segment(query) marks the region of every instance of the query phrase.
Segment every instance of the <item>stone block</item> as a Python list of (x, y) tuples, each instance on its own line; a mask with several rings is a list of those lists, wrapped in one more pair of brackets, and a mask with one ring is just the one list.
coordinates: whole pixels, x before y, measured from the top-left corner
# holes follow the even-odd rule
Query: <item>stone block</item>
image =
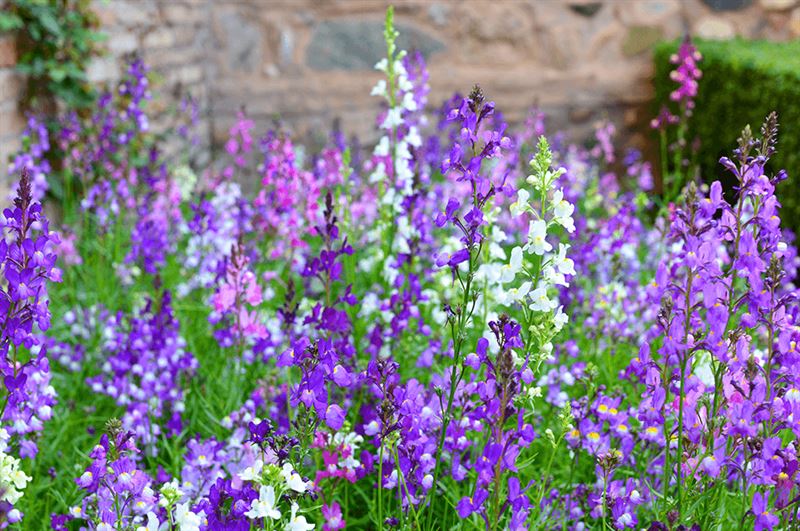
[(748, 7), (752, 4), (753, 0), (702, 0), (704, 4), (714, 11), (737, 11)]
[(12, 36), (6, 36), (4, 37), (0, 37), (0, 67), (15, 66), (17, 58), (16, 53), (16, 46)]
[(154, 0), (114, 0), (110, 2), (105, 2), (112, 11), (116, 21), (120, 24), (128, 28), (142, 29), (158, 25), (159, 21), (159, 13), (156, 4)]
[[(383, 22), (379, 20), (370, 21), (358, 20), (332, 20), (319, 23), (314, 29), (306, 53), (306, 64), (315, 70), (370, 70), (385, 54), (385, 45), (383, 35)], [(415, 27), (401, 23), (396, 25), (400, 35), (398, 44), (401, 49), (418, 49), (427, 57), (445, 49), (445, 44), (435, 37)]]
[(736, 31), (732, 23), (724, 18), (711, 16), (700, 19), (695, 27), (695, 34), (701, 38), (723, 40), (732, 38), (736, 35)]
[[(21, 76), (15, 72), (13, 68), (2, 68), (0, 71), (0, 103), (8, 101), (13, 102), (17, 101), (18, 98), (23, 86), (23, 84)], [(0, 134), (2, 134), (2, 128), (0, 128)]]
[(16, 101), (5, 101), (0, 107), (0, 134), (8, 136), (19, 136), (25, 128), (26, 122), (23, 116), (18, 110)]
[(798, 4), (798, 0), (760, 0), (760, 6), (767, 10), (778, 11), (787, 11), (797, 6)]
[(117, 32), (108, 32), (109, 37), (106, 44), (110, 52), (115, 55), (120, 55), (132, 52), (138, 48), (139, 44), (136, 35), (130, 31), (121, 31)]
[(254, 72), (258, 70), (262, 62), (262, 51), (263, 35), (258, 25), (248, 22), (236, 12), (227, 12), (220, 16), (223, 38), (221, 43), (223, 54), (226, 60), (226, 65), (229, 69), (248, 72)]
[(625, 39), (622, 44), (622, 50), (623, 54), (629, 57), (637, 55), (650, 49), (655, 44), (663, 38), (663, 31), (660, 27), (654, 26), (631, 26), (628, 29)]
[(120, 69), (117, 65), (117, 59), (113, 57), (106, 57), (94, 58), (89, 65), (87, 72), (87, 77), (90, 82), (97, 83), (106, 82), (115, 79), (117, 79), (120, 73)]
[(175, 29), (169, 26), (159, 26), (145, 35), (142, 42), (145, 48), (152, 49), (167, 48), (175, 44)]

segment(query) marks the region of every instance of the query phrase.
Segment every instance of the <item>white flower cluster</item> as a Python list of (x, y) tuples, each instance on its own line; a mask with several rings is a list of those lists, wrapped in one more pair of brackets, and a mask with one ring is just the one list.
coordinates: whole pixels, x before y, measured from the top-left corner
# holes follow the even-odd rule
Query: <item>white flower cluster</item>
[[(194, 290), (200, 288), (206, 288), (215, 285), (218, 265), (230, 252), (232, 247), (236, 245), (239, 232), (240, 221), (237, 217), (237, 203), (242, 195), (240, 186), (236, 183), (225, 182), (220, 185), (215, 193), (210, 195), (209, 200), (212, 210), (216, 217), (214, 221), (214, 230), (207, 230), (197, 234), (190, 234), (184, 255), (184, 267), (194, 272), (184, 274), (185, 281), (179, 284), (176, 291), (179, 297), (184, 297)], [(180, 229), (184, 234), (189, 233), (189, 227), (185, 225)], [(241, 229), (245, 231), (250, 227), (246, 227)]]
[[(251, 502), (250, 508), (244, 515), (253, 520), (264, 519), (277, 520), (283, 515), (276, 504), (284, 492), (290, 492), (294, 495), (302, 494), (313, 488), (313, 481), (304, 481), (289, 463), (285, 463), (281, 469), (271, 464), (266, 464), (258, 457), (253, 463), (238, 474), (239, 478), (243, 481), (250, 481), (259, 484), (259, 497)], [(291, 517), (285, 527), (286, 530), (301, 531), (313, 529), (314, 525), (307, 522), (304, 516), (298, 514), (299, 506), (293, 501), (291, 508)], [(275, 482), (279, 477), (283, 480)]]
[(173, 172), (173, 179), (177, 183), (180, 194), (181, 200), (185, 202), (190, 199), (197, 183), (198, 179), (196, 174), (189, 166), (184, 164), (177, 167)]
[(523, 188), (518, 191), (517, 201), (510, 206), (511, 215), (530, 215), (527, 242), (512, 249), (510, 259), (500, 270), (500, 281), (504, 284), (513, 283), (519, 274), (526, 278), (520, 285), (506, 289), (500, 303), (507, 305), (522, 303), (531, 313), (530, 330), (537, 338), (543, 350), (549, 352), (552, 348), (550, 341), (565, 325), (568, 318), (554, 293), (555, 286), (569, 286), (567, 278), (575, 274), (574, 263), (567, 255), (570, 246), (559, 242), (557, 251), (546, 237), (557, 225), (569, 232), (574, 232), (575, 227), (572, 215), (575, 207), (564, 199), (563, 190), (554, 188), (556, 181), (566, 171), (562, 168), (551, 170), (552, 154), (545, 138), (540, 136), (537, 156), (530, 162), (533, 172), (525, 181), (533, 187), (539, 200), (535, 208), (529, 192)]
[[(387, 176), (387, 167), (381, 159), (390, 158), (396, 184), (400, 186), (400, 190), (395, 192), (394, 187), (387, 187), (386, 193), (382, 199), (383, 204), (393, 205), (395, 212), (399, 212), (402, 197), (412, 192), (413, 174), (411, 167), (412, 158), (410, 148), (419, 148), (422, 144), (422, 139), (416, 126), (412, 124), (404, 135), (398, 134), (398, 127), (404, 124), (404, 115), (419, 110), (414, 96), (413, 87), (402, 60), (406, 56), (406, 51), (400, 51), (393, 60), (393, 87), (388, 87), (386, 79), (380, 79), (370, 94), (376, 95), (386, 100), (388, 107), (385, 118), (380, 126), (385, 132), (372, 153), (378, 161), (370, 177), (370, 182), (383, 182)], [(375, 68), (389, 75), (388, 60), (384, 58), (376, 64)], [(393, 89), (394, 95), (389, 91)]]
[[(32, 478), (20, 470), (20, 460), (6, 453), (9, 434), (5, 429), (0, 428), (0, 501), (6, 502), (13, 506), (23, 496), (23, 492), (29, 482)], [(10, 522), (16, 522), (20, 520), (22, 515), (17, 509), (12, 509), (8, 512), (7, 517)]]

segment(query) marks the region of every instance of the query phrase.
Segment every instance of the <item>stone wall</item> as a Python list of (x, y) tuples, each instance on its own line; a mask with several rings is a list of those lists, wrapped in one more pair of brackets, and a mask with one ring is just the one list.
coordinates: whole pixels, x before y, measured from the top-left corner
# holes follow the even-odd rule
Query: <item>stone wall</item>
[[(210, 3), (204, 0), (95, 0), (93, 7), (101, 22), (101, 32), (105, 34), (105, 55), (93, 61), (88, 72), (89, 79), (98, 84), (114, 84), (119, 80), (130, 57), (136, 54), (141, 56), (154, 73), (156, 80), (153, 92), (151, 128), (158, 134), (173, 126), (178, 118), (176, 111), (181, 100), (188, 93), (197, 99), (203, 111), (203, 117), (197, 131), (204, 144), (196, 148), (195, 158), (207, 155), (211, 131), (208, 72)], [(16, 61), (16, 51), (11, 37), (0, 35), (0, 160), (4, 162), (20, 147), (20, 135), (25, 125), (24, 117), (16, 110), (22, 84), (13, 67)], [(178, 144), (168, 145), (167, 152), (173, 149)]]
[[(396, 0), (396, 17), (404, 46), (421, 49), (429, 59), (433, 103), (479, 83), (511, 121), (519, 121), (534, 103), (549, 113), (554, 127), (566, 128), (576, 137), (584, 136), (598, 118), (610, 117), (634, 143), (644, 143), (643, 129), (649, 117), (651, 46), (661, 38), (674, 38), (686, 32), (719, 39), (739, 35), (756, 38), (787, 39), (800, 35), (800, 0)], [(279, 119), (301, 136), (322, 141), (336, 118), (344, 130), (367, 139), (372, 138), (376, 100), (368, 95), (378, 75), (371, 67), (383, 55), (382, 24), (386, 0), (100, 0), (95, 4), (108, 38), (109, 55), (94, 62), (89, 75), (98, 82), (117, 79), (122, 57), (137, 51), (161, 76), (154, 128), (167, 129), (177, 94), (189, 89), (200, 101), (202, 110), (201, 134), (207, 141), (220, 146), (237, 111), (244, 106), (262, 129)], [(19, 81), (13, 72), (14, 42), (0, 37), (0, 157), (16, 148), (23, 123), (15, 108)]]

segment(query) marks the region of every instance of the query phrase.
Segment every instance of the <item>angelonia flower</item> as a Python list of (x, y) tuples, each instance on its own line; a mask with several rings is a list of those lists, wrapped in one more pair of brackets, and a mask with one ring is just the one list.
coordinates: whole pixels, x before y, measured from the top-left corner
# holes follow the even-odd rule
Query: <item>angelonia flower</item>
[(263, 292), (254, 273), (248, 267), (248, 261), (241, 246), (237, 245), (233, 247), (225, 263), (225, 271), (222, 283), (211, 298), (214, 312), (208, 318), (213, 325), (222, 322), (223, 326), (214, 333), (222, 346), (236, 346), (244, 353), (245, 345), (251, 349), (254, 344), (268, 337), (268, 332), (265, 326), (260, 320), (258, 308), (263, 301)]
[[(31, 181), (31, 194), (34, 201), (42, 201), (49, 188), (47, 178), (51, 173), (51, 166), (47, 156), (50, 151), (50, 136), (45, 121), (31, 114), (27, 119), (26, 126), (22, 134), (24, 149), (15, 155), (9, 166), (9, 176), (14, 177), (21, 174), (23, 168), (28, 171)], [(10, 200), (14, 199), (12, 192)]]
[(0, 367), (4, 382), (0, 426), (0, 499), (4, 504), (3, 513), (7, 522), (13, 523), (21, 520), (22, 512), (14, 507), (22, 495), (27, 483), (31, 478), (20, 469), (20, 461), (16, 456), (33, 459), (38, 453), (37, 439), (46, 422), (51, 419), (56, 401), (56, 392), (52, 386), (49, 361), (40, 334), (50, 328), (51, 315), (49, 310), (48, 283), (61, 281), (62, 271), (55, 266), (57, 258), (55, 249), (59, 243), (58, 235), (49, 231), (48, 221), (42, 212), (42, 206), (33, 199), (29, 169), (25, 166), (22, 170), (13, 208), (4, 209), (4, 237), (0, 245), (0, 258), (5, 285), (0, 290), (3, 316), (0, 327)]
[(694, 106), (694, 99), (697, 95), (698, 87), (698, 81), (702, 76), (702, 71), (698, 68), (697, 63), (702, 60), (702, 56), (694, 45), (689, 37), (686, 36), (679, 47), (678, 52), (670, 57), (670, 62), (677, 67), (670, 75), (670, 79), (678, 83), (678, 87), (674, 91), (670, 93), (670, 100), (677, 102), (688, 110), (691, 110)]
[[(537, 153), (531, 161), (532, 174), (526, 178), (526, 183), (531, 185), (538, 202), (533, 206), (530, 192), (524, 188), (518, 189), (516, 202), (510, 205), (511, 215), (528, 215), (530, 219), (528, 227), (527, 244), (513, 248), (509, 262), (501, 269), (501, 282), (512, 284), (520, 274), (524, 277), (523, 282), (508, 291), (504, 304), (521, 304), (529, 337), (526, 352), (533, 354), (537, 364), (549, 356), (552, 349), (552, 338), (567, 324), (568, 318), (558, 300), (555, 287), (560, 286), (569, 287), (568, 279), (576, 273), (573, 260), (567, 256), (569, 245), (560, 242), (556, 249), (548, 240), (548, 233), (559, 227), (568, 233), (576, 231), (573, 218), (574, 206), (564, 198), (564, 191), (556, 186), (559, 178), (567, 171), (563, 168), (552, 170), (552, 153), (546, 139), (542, 135), (539, 139)], [(524, 266), (523, 262), (531, 262), (530, 266)]]
[(183, 264), (186, 269), (186, 275), (175, 291), (178, 296), (185, 297), (197, 289), (207, 289), (216, 285), (219, 274), (232, 249), (238, 244), (241, 235), (251, 228), (249, 207), (244, 202), (240, 186), (236, 183), (224, 180), (215, 185), (213, 193), (202, 193), (196, 201), (189, 204), (193, 215), (183, 224), (181, 231), (188, 235), (183, 253), (184, 257)]
[(170, 291), (164, 291), (157, 300), (148, 300), (135, 317), (127, 318), (119, 313), (116, 319), (115, 326), (109, 330), (102, 344), (104, 355), (100, 373), (87, 379), (87, 383), (94, 392), (112, 397), (118, 405), (126, 408), (120, 422), (150, 454), (155, 454), (157, 441), (162, 435), (166, 437), (181, 433), (184, 404), (183, 382), (197, 370), (197, 360), (191, 353), (186, 351), (186, 343), (179, 331), (179, 322), (174, 316)]
[(297, 252), (307, 248), (306, 238), (315, 234), (315, 227), (320, 221), (319, 200), (323, 197), (324, 191), (341, 182), (340, 159), (340, 155), (334, 150), (326, 152), (324, 161), (329, 164), (326, 169), (317, 173), (302, 168), (302, 159), (289, 135), (282, 132), (269, 131), (260, 141), (260, 148), (263, 158), (258, 170), (261, 176), (261, 186), (253, 204), (255, 227), (268, 233), (272, 240), (270, 255), (273, 259), (282, 258), (293, 261)]
[(681, 189), (690, 179), (694, 179), (697, 173), (692, 165), (692, 152), (696, 151), (702, 140), (698, 138), (689, 138), (688, 123), (692, 116), (698, 89), (698, 81), (703, 74), (697, 65), (703, 58), (687, 35), (679, 47), (678, 52), (669, 59), (675, 66), (669, 77), (679, 85), (670, 94), (670, 101), (677, 103), (677, 110), (663, 105), (659, 115), (651, 121), (651, 127), (658, 131), (660, 146), (660, 162), (664, 194), (668, 201), (675, 199)]

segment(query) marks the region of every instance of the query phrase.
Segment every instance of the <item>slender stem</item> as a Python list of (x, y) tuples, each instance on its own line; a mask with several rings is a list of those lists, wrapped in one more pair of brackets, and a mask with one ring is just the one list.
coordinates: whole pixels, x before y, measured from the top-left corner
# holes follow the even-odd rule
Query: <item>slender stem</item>
[(685, 296), (684, 321), (684, 337), (683, 341), (686, 349), (680, 363), (680, 386), (678, 427), (677, 470), (677, 500), (678, 522), (681, 522), (682, 498), (683, 493), (682, 486), (683, 435), (684, 420), (685, 382), (686, 370), (691, 352), (687, 345), (688, 339), (691, 314), (691, 295), (694, 273), (693, 269), (688, 269), (688, 276)]
[(379, 459), (378, 470), (379, 474), (378, 479), (377, 499), (378, 513), (378, 528), (383, 530), (382, 502), (382, 494), (383, 472), (383, 455), (384, 447), (382, 441), (379, 451)]

